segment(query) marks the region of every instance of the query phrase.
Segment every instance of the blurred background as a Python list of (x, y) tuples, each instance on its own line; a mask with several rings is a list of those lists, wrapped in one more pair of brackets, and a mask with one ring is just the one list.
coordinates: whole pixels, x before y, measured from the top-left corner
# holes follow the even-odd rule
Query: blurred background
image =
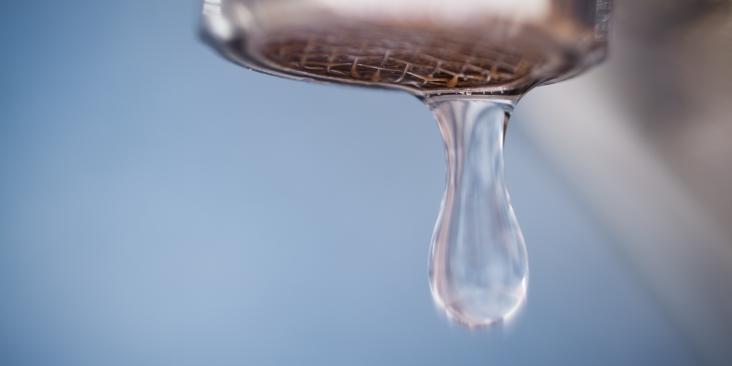
[(512, 198), (529, 247), (531, 274), (528, 302), (515, 320), (499, 329), (473, 332), (451, 324), (433, 307), (427, 283), (427, 250), (444, 183), (442, 142), (428, 109), (404, 93), (299, 83), (250, 72), (225, 61), (197, 39), (201, 2), (160, 0), (96, 1), (68, 0), (0, 3), (0, 268), (0, 365), (408, 365), (642, 365), (729, 365), (732, 361), (732, 104), (732, 3), (720, 0), (616, 0), (608, 62), (575, 79), (535, 90), (521, 102), (507, 137), (506, 172)]

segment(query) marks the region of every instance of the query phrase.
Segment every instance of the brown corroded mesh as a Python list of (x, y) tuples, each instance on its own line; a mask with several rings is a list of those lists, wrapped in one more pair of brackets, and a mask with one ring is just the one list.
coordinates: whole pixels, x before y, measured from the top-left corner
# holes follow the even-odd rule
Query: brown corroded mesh
[(396, 85), (422, 91), (445, 89), (473, 89), (503, 87), (525, 82), (532, 70), (544, 62), (540, 52), (527, 52), (527, 48), (500, 44), (493, 39), (475, 39), (477, 36), (451, 36), (437, 33), (390, 31), (371, 31), (340, 29), (326, 32), (306, 31), (289, 32), (271, 36), (259, 48), (260, 55), (269, 63), (287, 72), (293, 72), (338, 81)]

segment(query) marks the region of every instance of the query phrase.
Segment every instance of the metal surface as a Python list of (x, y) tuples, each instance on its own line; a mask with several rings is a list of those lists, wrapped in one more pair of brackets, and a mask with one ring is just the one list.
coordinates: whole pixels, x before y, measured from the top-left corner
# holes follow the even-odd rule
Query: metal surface
[(446, 2), (433, 0), (367, 1), (293, 0), (287, 1), (207, 0), (204, 10), (204, 26), (206, 38), (227, 57), (242, 65), (271, 74), (295, 78), (401, 89), (421, 96), (448, 93), (475, 93), (520, 95), (533, 86), (569, 77), (596, 63), (604, 57), (607, 16), (610, 8), (609, 2), (580, 0), (566, 1), (533, 0), (509, 1), (478, 1), (466, 0)]

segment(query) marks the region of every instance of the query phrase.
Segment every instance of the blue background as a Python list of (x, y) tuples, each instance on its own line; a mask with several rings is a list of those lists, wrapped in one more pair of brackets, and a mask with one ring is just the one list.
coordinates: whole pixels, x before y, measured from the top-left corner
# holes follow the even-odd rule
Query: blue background
[(194, 1), (133, 0), (125, 1), (4, 1), (0, 6), (0, 328), (0, 365), (491, 365), (563, 365), (696, 364), (695, 354), (612, 244), (613, 235), (600, 226), (520, 133), (531, 124), (518, 111), (507, 140), (507, 179), (529, 248), (531, 273), (528, 303), (514, 321), (500, 329), (470, 331), (450, 324), (432, 305), (427, 282), (428, 244), (444, 183), (442, 144), (429, 112), (416, 99), (400, 93), (306, 84), (265, 76), (228, 64), (196, 39), (200, 4)]

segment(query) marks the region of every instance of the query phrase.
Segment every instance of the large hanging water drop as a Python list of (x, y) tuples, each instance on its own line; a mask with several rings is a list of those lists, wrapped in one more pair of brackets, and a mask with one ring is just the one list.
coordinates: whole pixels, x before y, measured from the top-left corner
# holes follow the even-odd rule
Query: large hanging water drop
[(518, 310), (526, 297), (528, 274), (528, 262), (524, 240), (512, 208), (503, 175), (503, 145), (505, 128), (513, 105), (509, 102), (481, 97), (450, 96), (426, 99), (436, 117), (444, 141), (447, 159), (447, 185), (432, 240), (430, 258), (430, 282), (432, 295), (436, 303), (453, 320), (470, 327), (486, 326), (504, 321)]

